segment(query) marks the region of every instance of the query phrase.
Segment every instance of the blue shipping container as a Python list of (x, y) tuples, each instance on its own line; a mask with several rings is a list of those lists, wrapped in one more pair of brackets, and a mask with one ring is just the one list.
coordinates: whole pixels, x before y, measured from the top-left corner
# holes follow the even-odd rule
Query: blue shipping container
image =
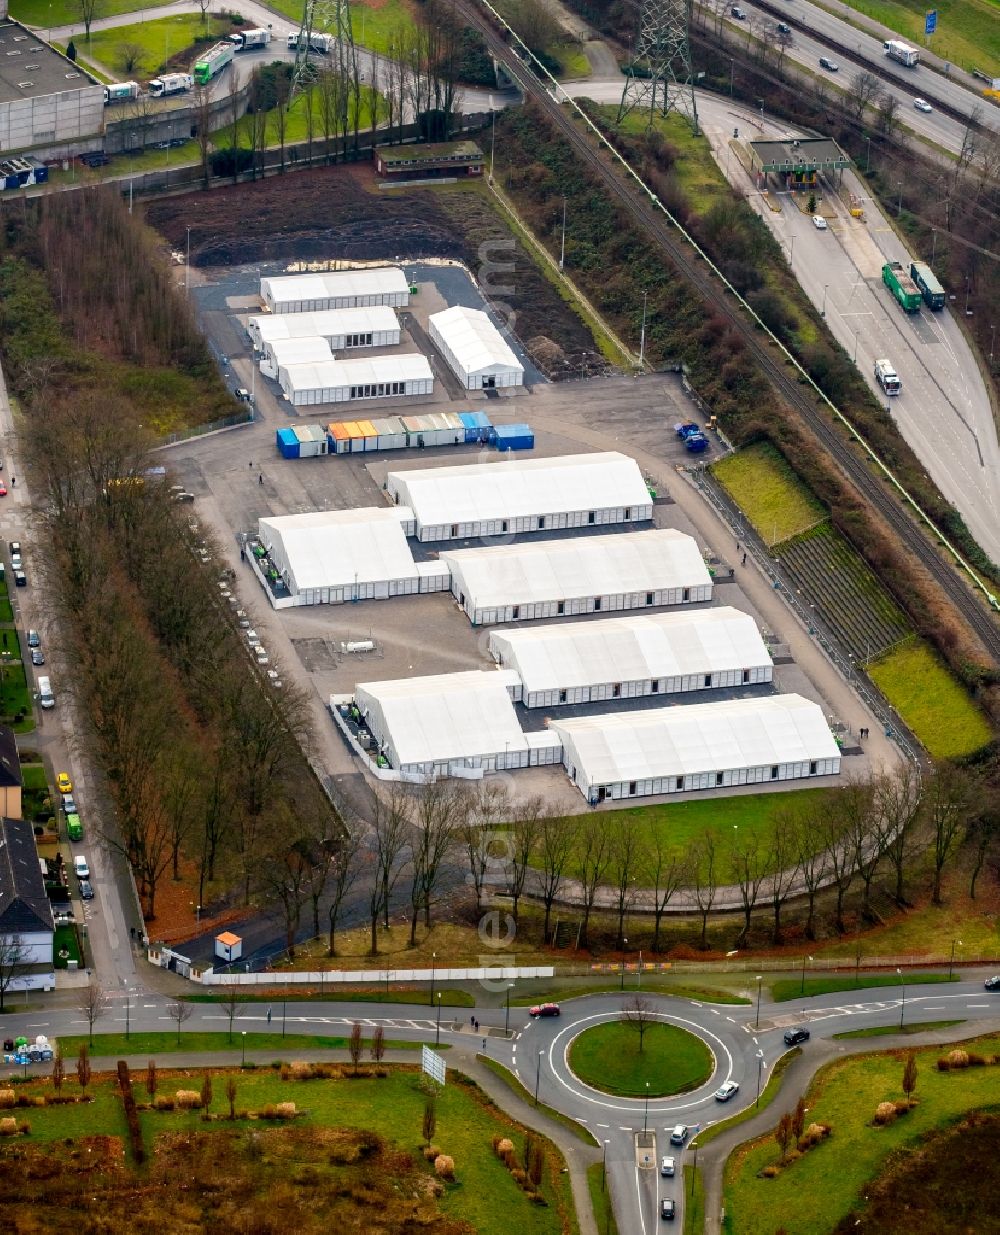
[(494, 439), (496, 447), (499, 451), (530, 449), (534, 447), (534, 435), (532, 429), (527, 424), (515, 424), (511, 425), (497, 426), (494, 431)]
[(465, 439), (466, 443), (484, 442), (489, 440), (489, 432), (492, 426), (489, 419), (485, 413), (481, 411), (459, 412), (459, 417), (465, 427)]
[(300, 444), (292, 428), (288, 427), (276, 430), (276, 445), (283, 458), (300, 458)]

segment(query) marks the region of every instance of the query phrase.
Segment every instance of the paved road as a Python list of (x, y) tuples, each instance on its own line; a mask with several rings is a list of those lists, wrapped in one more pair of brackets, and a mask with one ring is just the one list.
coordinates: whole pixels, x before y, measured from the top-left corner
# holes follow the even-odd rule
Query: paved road
[[(921, 1044), (921, 1036), (834, 1043), (833, 1034), (870, 1026), (961, 1019), (964, 1024), (932, 1034), (935, 1041), (961, 1038), (996, 1028), (1000, 1015), (998, 997), (983, 991), (981, 976), (946, 985), (865, 989), (779, 1004), (714, 1005), (694, 1000), (648, 994), (657, 1018), (688, 1030), (706, 1042), (715, 1060), (710, 1080), (693, 1092), (648, 1102), (611, 1097), (591, 1089), (576, 1078), (567, 1064), (569, 1044), (578, 1033), (593, 1025), (617, 1020), (635, 990), (567, 1000), (560, 1018), (532, 1021), (524, 1009), (510, 1008), (508, 1036), (505, 1008), (441, 1010), (440, 1018), (427, 1006), (312, 1001), (283, 1005), (258, 1003), (245, 1006), (234, 1032), (287, 1032), (290, 1050), (296, 1034), (345, 1035), (356, 1020), (368, 1030), (381, 1024), (388, 1038), (451, 1046), (445, 1062), (473, 1072), (476, 1052), (500, 1062), (518, 1076), (528, 1093), (583, 1124), (603, 1147), (619, 1230), (646, 1235), (657, 1229), (659, 1197), (670, 1195), (678, 1202), (678, 1223), (683, 1222), (682, 1170), (691, 1150), (668, 1146), (669, 1130), (681, 1122), (694, 1132), (752, 1105), (784, 1051), (783, 1031), (793, 1025), (806, 1025), (813, 1035), (785, 1080), (778, 1106), (710, 1144), (700, 1155), (709, 1188), (708, 1231), (718, 1230), (719, 1183), (722, 1161), (733, 1145), (772, 1124), (777, 1113), (796, 1101), (816, 1067), (838, 1053)], [(97, 1031), (123, 1032), (127, 1018), (131, 1032), (174, 1029), (164, 997), (137, 983), (113, 995), (109, 1014), (97, 1024)], [(4, 1034), (59, 1036), (86, 1032), (86, 1021), (65, 996), (39, 1010), (12, 1013), (4, 1018)], [(546, 1130), (570, 1156), (578, 1207), (587, 1213), (582, 1171), (597, 1156), (548, 1126)], [(532, 1124), (539, 1117), (531, 1102), (515, 1099), (480, 1068), (473, 1073), (503, 1107)], [(196, 1004), (182, 1032), (227, 1030), (228, 1018), (219, 1005)], [(235, 1062), (234, 1056), (208, 1054), (162, 1058), (180, 1065)], [(737, 1096), (723, 1107), (712, 1095), (729, 1078), (741, 1085)], [(671, 1181), (660, 1179), (659, 1158), (668, 1152), (676, 1158), (677, 1174)], [(652, 1144), (640, 1150), (636, 1141), (644, 1128), (653, 1134)], [(475, 1015), (483, 1028), (473, 1031), (471, 1016)]]

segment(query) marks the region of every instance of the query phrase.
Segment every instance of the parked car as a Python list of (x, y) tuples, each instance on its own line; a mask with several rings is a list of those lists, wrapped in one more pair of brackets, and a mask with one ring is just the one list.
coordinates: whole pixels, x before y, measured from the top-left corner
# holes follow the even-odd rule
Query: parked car
[(661, 1220), (675, 1220), (676, 1212), (675, 1200), (669, 1198), (663, 1198), (661, 1201)]
[(29, 629), (27, 638), (28, 646), (32, 648), (38, 648), (41, 644), (40, 636), (37, 630)]
[(12, 556), (16, 555), (20, 557), (21, 549), (20, 541), (11, 541), (9, 544), (9, 550)]
[(558, 1004), (549, 1002), (531, 1007), (529, 1011), (532, 1018), (547, 1017), (557, 1017), (561, 1015), (561, 1010)]
[(0, 478), (0, 497), (6, 496), (8, 492), (7, 487), (4, 481)]
[(94, 891), (92, 885), (89, 880), (85, 879), (80, 881), (80, 895), (83, 900), (89, 900), (94, 898)]
[(809, 1040), (810, 1036), (810, 1031), (801, 1027), (786, 1030), (783, 1036), (784, 1043), (788, 1046), (794, 1046), (798, 1044)]
[(14, 572), (15, 586), (20, 588), (27, 587), (27, 578), (25, 572), (21, 569), (15, 569)]
[(16, 551), (12, 546), (11, 551), (11, 563), (12, 569), (17, 570), (22, 569), (23, 563), (19, 547)]
[(813, 215), (812, 220), (814, 227), (818, 230), (826, 230), (829, 228), (825, 218), (819, 215)]
[(62, 809), (65, 814), (77, 813), (77, 806), (74, 798), (71, 793), (62, 793)]
[(56, 783), (58, 791), (62, 794), (71, 794), (73, 789), (71, 777), (67, 772), (63, 771), (57, 774)]
[(661, 1160), (661, 1165), (660, 1170), (661, 1176), (668, 1177), (673, 1177), (675, 1174), (675, 1159), (671, 1156), (664, 1156)]
[(722, 1085), (716, 1092), (714, 1096), (717, 1101), (722, 1102), (728, 1102), (739, 1090), (739, 1085), (736, 1081), (729, 1080)]
[(990, 990), (996, 990), (1000, 989), (1000, 975), (994, 975), (987, 979), (984, 984), (985, 989)]
[(740, 7), (736, 5), (733, 5), (731, 11), (733, 17), (740, 21), (746, 20), (746, 12)]
[(918, 98), (914, 99), (914, 108), (923, 113), (931, 113), (933, 109), (931, 104), (922, 98)]
[(81, 855), (78, 855), (73, 858), (73, 864), (74, 872), (79, 880), (88, 880), (90, 877), (90, 870), (89, 865), (85, 857)]
[(44, 656), (40, 649), (31, 649), (31, 661), (34, 666), (42, 666), (45, 662)]
[(677, 1124), (671, 1131), (669, 1140), (671, 1144), (677, 1146), (683, 1146), (688, 1138), (689, 1130), (687, 1125)]

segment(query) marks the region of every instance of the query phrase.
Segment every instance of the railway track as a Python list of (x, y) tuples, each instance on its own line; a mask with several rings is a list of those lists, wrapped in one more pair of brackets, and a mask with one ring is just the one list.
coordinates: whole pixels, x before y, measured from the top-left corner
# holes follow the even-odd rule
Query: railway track
[[(963, 572), (971, 578), (986, 597), (990, 593), (954, 547), (948, 546), (954, 560), (948, 563), (933, 547), (903, 503), (916, 512), (937, 539), (943, 538), (871, 451), (869, 456), (883, 472), (878, 476), (858, 457), (827, 414), (804, 392), (797, 379), (801, 370), (786, 371), (786, 352), (776, 354), (761, 338), (757, 327), (694, 244), (685, 239), (652, 194), (633, 173), (627, 176), (603, 158), (591, 137), (573, 121), (573, 115), (561, 106), (537, 74), (515, 53), (478, 6), (466, 0), (457, 0), (457, 6), (467, 21), (482, 34), (492, 55), (501, 62), (512, 80), (543, 109), (550, 121), (631, 217), (653, 240), (708, 304), (727, 318), (776, 390), (797, 411), (810, 431), (831, 455), (849, 481), (943, 589), (996, 663), (1000, 665), (1000, 627), (984, 604), (969, 590)], [(895, 489), (895, 495), (884, 486), (887, 479)], [(829, 403), (835, 415), (841, 414)]]

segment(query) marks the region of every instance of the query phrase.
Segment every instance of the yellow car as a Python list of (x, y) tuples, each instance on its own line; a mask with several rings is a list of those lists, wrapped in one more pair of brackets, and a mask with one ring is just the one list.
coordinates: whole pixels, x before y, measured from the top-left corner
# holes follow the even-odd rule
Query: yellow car
[(67, 794), (72, 793), (73, 787), (71, 779), (68, 773), (64, 772), (60, 772), (56, 777), (57, 788), (60, 793)]

